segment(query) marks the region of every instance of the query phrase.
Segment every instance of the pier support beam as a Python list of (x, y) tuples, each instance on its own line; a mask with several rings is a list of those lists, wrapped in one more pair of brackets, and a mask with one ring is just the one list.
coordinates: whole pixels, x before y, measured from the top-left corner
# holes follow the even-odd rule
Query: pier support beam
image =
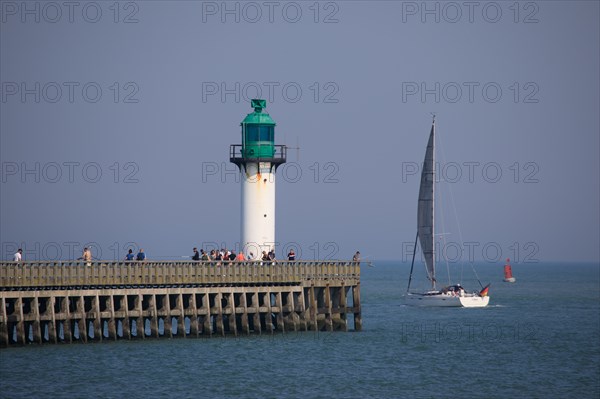
[(109, 312), (108, 327), (108, 340), (117, 340), (117, 334), (116, 327), (114, 298), (111, 294), (107, 298), (107, 311)]
[(360, 306), (360, 283), (353, 287), (353, 304), (354, 322), (354, 326), (356, 331), (361, 331), (362, 329), (361, 304)]
[(8, 320), (6, 308), (7, 307), (6, 298), (1, 296), (0, 301), (1, 310), (0, 308), (0, 345), (5, 346), (9, 346), (9, 339)]
[(213, 333), (213, 328), (211, 310), (209, 293), (204, 293), (202, 301), (202, 308), (206, 311), (203, 326), (203, 334), (204, 334), (210, 337)]
[(241, 327), (242, 331), (244, 334), (249, 335), (250, 333), (249, 320), (250, 315), (248, 314), (248, 310), (247, 301), (248, 295), (245, 290), (240, 294), (240, 307), (242, 311), (241, 320)]
[(136, 312), (136, 338), (141, 339), (146, 339), (145, 328), (145, 324), (143, 314), (143, 295), (137, 293), (135, 300), (134, 308)]
[(48, 324), (49, 342), (56, 344), (58, 341), (58, 333), (55, 314), (56, 298), (53, 296), (51, 296), (48, 302), (49, 310), (51, 314), (51, 319)]
[(257, 290), (255, 289), (252, 294), (252, 304), (251, 304), (253, 315), (252, 317), (254, 333), (261, 335), (262, 333), (262, 327), (260, 317), (260, 300), (259, 295)]
[(329, 331), (333, 331), (332, 310), (331, 289), (329, 285), (328, 284), (323, 288), (324, 292), (324, 297), (325, 319), (325, 328)]
[(79, 338), (82, 343), (87, 343), (88, 337), (88, 326), (86, 320), (85, 305), (85, 301), (84, 296), (80, 295), (76, 296), (77, 302), (77, 306), (75, 311), (76, 315), (76, 321), (78, 328)]
[(347, 320), (347, 299), (346, 292), (347, 288), (343, 284), (339, 289), (339, 294), (338, 313), (338, 321), (340, 330), (344, 331), (348, 331)]
[(318, 302), (316, 294), (316, 290), (314, 284), (310, 288), (310, 294), (309, 298), (310, 302), (309, 306), (310, 312), (311, 330), (315, 331), (319, 331), (318, 324), (318, 317), (317, 319), (318, 311)]
[(189, 308), (186, 309), (186, 313), (189, 317), (190, 321), (190, 336), (195, 337), (199, 337), (198, 312), (196, 297), (196, 294), (194, 293), (190, 295), (189, 304)]
[(33, 298), (33, 311), (33, 315), (34, 319), (32, 325), (33, 342), (40, 344), (42, 343), (42, 324), (40, 316), (39, 307), (39, 301), (37, 296)]
[(100, 310), (100, 304), (99, 295), (94, 295), (92, 302), (92, 307), (93, 311), (90, 315), (93, 319), (93, 328), (94, 340), (102, 342), (103, 338), (103, 325)]
[(25, 327), (25, 323), (23, 317), (23, 299), (20, 297), (18, 297), (15, 306), (16, 313), (18, 317), (16, 325), (17, 340), (16, 341), (17, 343), (26, 344)]
[(222, 336), (225, 336), (225, 332), (223, 318), (223, 305), (222, 307), (223, 295), (220, 289), (215, 296), (215, 307), (216, 329), (216, 333)]

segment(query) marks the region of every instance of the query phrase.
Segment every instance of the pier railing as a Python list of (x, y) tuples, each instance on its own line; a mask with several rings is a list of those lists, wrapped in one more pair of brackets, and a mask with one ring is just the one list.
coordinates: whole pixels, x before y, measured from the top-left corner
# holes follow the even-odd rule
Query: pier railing
[(256, 284), (284, 284), (305, 285), (316, 282), (333, 281), (347, 285), (357, 284), (360, 278), (360, 263), (345, 261), (281, 261), (269, 262), (163, 261), (159, 262), (147, 261), (120, 262), (106, 261), (83, 262), (79, 261), (0, 262), (0, 290), (53, 288), (59, 289), (108, 288), (121, 288), (171, 286), (249, 285)]

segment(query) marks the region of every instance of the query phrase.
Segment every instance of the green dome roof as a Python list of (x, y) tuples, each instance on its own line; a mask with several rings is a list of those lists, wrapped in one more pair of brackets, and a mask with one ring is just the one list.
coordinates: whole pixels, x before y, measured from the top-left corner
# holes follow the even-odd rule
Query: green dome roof
[(252, 124), (273, 125), (277, 125), (270, 116), (269, 114), (262, 112), (262, 108), (266, 108), (266, 100), (258, 99), (251, 99), (251, 106), (254, 107), (255, 111), (247, 115), (241, 124)]

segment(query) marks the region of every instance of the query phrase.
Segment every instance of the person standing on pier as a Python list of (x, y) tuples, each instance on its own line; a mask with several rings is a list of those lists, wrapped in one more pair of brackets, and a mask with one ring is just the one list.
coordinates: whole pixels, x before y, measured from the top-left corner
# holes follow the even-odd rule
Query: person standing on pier
[(206, 261), (210, 260), (208, 254), (206, 253), (204, 249), (202, 249), (200, 250), (201, 254), (201, 259), (202, 261)]
[(130, 261), (134, 260), (134, 256), (133, 251), (134, 250), (130, 249), (129, 248), (128, 253), (125, 258), (125, 260)]
[(353, 259), (353, 261), (356, 262), (360, 262), (360, 252), (358, 251), (354, 254)]
[(82, 257), (78, 258), (78, 260), (83, 260), (89, 266), (91, 265), (92, 257), (91, 251), (88, 247), (84, 247), (83, 254), (82, 252)]
[(295, 256), (296, 256), (294, 251), (292, 248), (288, 254), (287, 253), (288, 259), (288, 261), (295, 261)]
[(246, 259), (242, 251), (239, 251), (239, 252), (235, 259), (237, 261), (242, 261), (246, 260)]
[(139, 252), (137, 253), (136, 260), (139, 261), (144, 261), (146, 259), (146, 255), (143, 249), (144, 248), (140, 248)]
[(200, 255), (197, 248), (198, 247), (194, 247), (193, 249), (194, 255), (192, 256), (192, 260), (197, 261), (201, 260), (200, 259)]
[(15, 262), (21, 262), (22, 260), (22, 250), (20, 247), (15, 254), (14, 253), (13, 260)]

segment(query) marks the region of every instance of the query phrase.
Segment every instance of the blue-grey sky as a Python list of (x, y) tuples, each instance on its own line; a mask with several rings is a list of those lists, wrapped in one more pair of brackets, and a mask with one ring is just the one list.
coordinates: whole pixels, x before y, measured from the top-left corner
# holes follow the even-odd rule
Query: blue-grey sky
[(240, 122), (251, 109), (247, 100), (258, 95), (268, 100), (267, 110), (276, 122), (276, 143), (301, 148), (288, 151), (288, 163), (277, 171), (276, 231), (279, 257), (291, 245), (300, 245), (303, 258), (349, 258), (356, 250), (375, 259), (407, 259), (415, 234), (419, 172), (434, 111), (437, 115), (440, 187), (444, 209), (438, 212), (438, 230), (446, 234), (448, 256), (457, 258), (455, 243), (469, 242), (458, 259), (497, 262), (508, 256), (516, 262), (551, 261), (599, 261), (599, 159), (600, 59), (599, 3), (595, 1), (479, 2), (305, 1), (287, 2), (115, 1), (47, 2), (2, 1), (0, 12), (0, 204), (2, 259), (10, 258), (16, 246), (24, 246), (26, 260), (78, 257), (84, 244), (92, 243), (94, 255), (105, 259), (122, 258), (130, 242), (145, 248), (150, 258), (161, 259), (191, 255), (192, 246), (236, 246), (240, 231), (240, 186), (228, 157), (229, 145), (240, 143)]

